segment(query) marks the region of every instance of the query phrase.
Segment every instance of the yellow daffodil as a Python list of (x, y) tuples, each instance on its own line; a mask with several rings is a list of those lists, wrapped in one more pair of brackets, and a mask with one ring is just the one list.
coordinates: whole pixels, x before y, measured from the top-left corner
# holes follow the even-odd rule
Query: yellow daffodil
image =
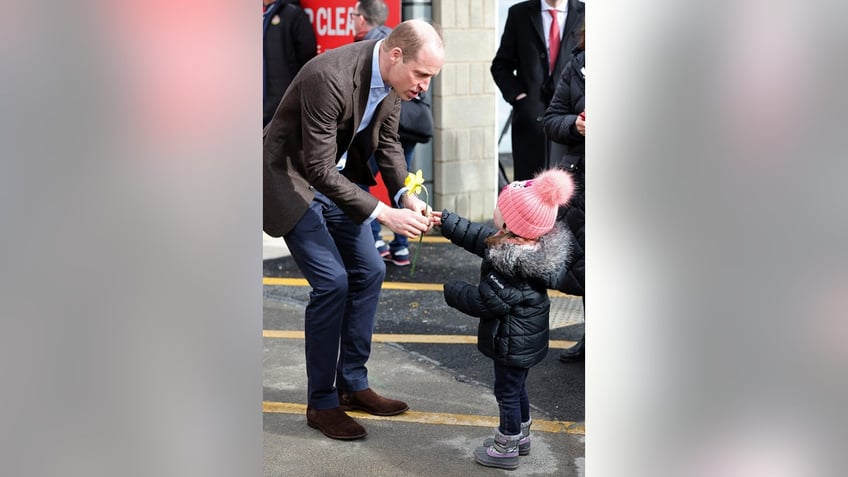
[[(424, 183), (423, 172), (419, 169), (416, 173), (409, 173), (404, 182), (404, 186), (408, 189), (408, 195), (416, 195), (420, 194), (422, 190), (425, 194), (425, 203), (426, 207), (425, 211), (425, 215), (429, 215), (430, 206), (429, 205), (429, 193)], [(419, 242), (414, 255), (410, 271), (410, 275), (414, 274), (415, 268), (423, 239), (423, 233), (419, 237)]]
[(405, 187), (407, 187), (409, 195), (416, 194), (420, 194), (423, 188), (426, 192), (426, 187), (424, 187), (424, 180), (422, 171), (420, 169), (415, 173), (409, 173), (404, 182)]

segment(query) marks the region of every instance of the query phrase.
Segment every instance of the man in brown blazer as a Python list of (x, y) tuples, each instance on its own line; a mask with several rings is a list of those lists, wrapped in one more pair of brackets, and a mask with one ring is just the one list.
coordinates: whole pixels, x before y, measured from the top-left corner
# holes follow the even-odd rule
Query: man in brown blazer
[[(271, 122), (265, 127), (263, 160), (264, 230), (273, 237), (283, 236), (295, 262), (313, 289), (305, 313), (305, 340), (308, 387), (307, 423), (333, 439), (356, 439), (366, 436), (366, 430), (343, 411), (356, 408), (377, 415), (396, 415), (409, 409), (405, 403), (380, 396), (369, 388), (366, 366), (380, 291), (386, 267), (375, 247), (369, 224), (374, 219), (397, 233), (413, 238), (427, 231), (438, 219), (417, 196), (407, 194), (403, 183), (408, 173), (398, 134), (400, 100), (409, 100), (428, 89), (431, 78), (438, 74), (444, 62), (444, 50), (439, 33), (425, 21), (412, 20), (399, 24), (385, 40), (358, 42), (325, 52), (307, 63), (289, 86)], [(356, 184), (376, 184), (367, 161), (373, 152), (393, 204), (384, 204)]]

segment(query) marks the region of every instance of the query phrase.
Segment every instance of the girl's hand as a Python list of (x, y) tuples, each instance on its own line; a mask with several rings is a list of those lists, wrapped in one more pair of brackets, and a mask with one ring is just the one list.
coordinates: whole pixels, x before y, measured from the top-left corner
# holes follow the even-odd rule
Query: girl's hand
[(442, 212), (440, 211), (430, 210), (431, 227), (432, 226), (441, 226)]

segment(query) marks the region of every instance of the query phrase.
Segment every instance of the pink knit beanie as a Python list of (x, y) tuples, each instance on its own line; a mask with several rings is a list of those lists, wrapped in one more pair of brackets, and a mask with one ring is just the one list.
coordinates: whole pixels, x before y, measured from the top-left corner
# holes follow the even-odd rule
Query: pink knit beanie
[(549, 232), (553, 228), (559, 206), (568, 203), (574, 193), (574, 184), (570, 175), (565, 171), (558, 169), (551, 169), (539, 173), (531, 180), (513, 182), (504, 187), (498, 198), (497, 205), (509, 230), (519, 236), (529, 239), (535, 239)]

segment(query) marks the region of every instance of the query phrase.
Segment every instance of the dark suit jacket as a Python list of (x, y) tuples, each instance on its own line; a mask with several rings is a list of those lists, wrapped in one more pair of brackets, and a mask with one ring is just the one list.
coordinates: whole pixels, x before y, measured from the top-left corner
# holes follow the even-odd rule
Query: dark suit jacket
[[(553, 73), (549, 73), (549, 62), (545, 39), (547, 35), (543, 27), (541, 5), (541, 0), (529, 0), (510, 7), (499, 47), (491, 66), (491, 73), (506, 102), (513, 106), (512, 135), (513, 154), (517, 173), (525, 163), (533, 164), (526, 169), (527, 173), (544, 166), (546, 151), (546, 139), (542, 128), (541, 119), (552, 97), (564, 66), (570, 59), (572, 49), (578, 44), (584, 17), (584, 3), (577, 0), (568, 0), (566, 21), (560, 49)], [(523, 92), (528, 96), (517, 102), (515, 97)]]
[[(376, 184), (368, 165), (368, 159), (373, 153), (391, 198), (403, 187), (407, 170), (397, 131), (400, 112), (400, 99), (393, 90), (377, 107), (368, 128), (355, 135), (366, 107), (370, 89), (372, 55), (376, 41), (363, 41), (330, 50), (314, 58), (303, 67), (287, 90), (273, 118), (264, 131), (263, 172), (263, 228), (270, 236), (279, 237), (290, 231), (305, 213), (313, 199), (315, 190), (320, 191), (335, 203), (354, 221), (360, 223), (367, 219), (377, 205), (379, 200), (355, 184)], [(344, 171), (338, 171), (336, 165), (346, 149), (348, 154)]]

